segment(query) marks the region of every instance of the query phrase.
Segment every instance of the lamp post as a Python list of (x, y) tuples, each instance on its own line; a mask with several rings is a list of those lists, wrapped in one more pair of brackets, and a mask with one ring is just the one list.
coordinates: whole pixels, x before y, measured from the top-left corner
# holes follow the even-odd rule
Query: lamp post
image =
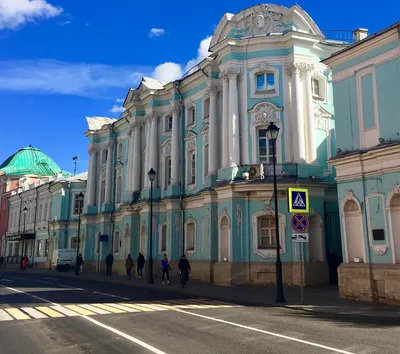
[(76, 267), (75, 274), (78, 275), (79, 275), (79, 268), (80, 264), (78, 262), (79, 253), (80, 245), (80, 237), (81, 217), (82, 209), (83, 205), (84, 195), (82, 192), (80, 192), (77, 198), (79, 206), (78, 223), (78, 229), (77, 244), (76, 263)]
[(25, 227), (26, 215), (28, 211), (27, 207), (25, 206), (23, 209), (24, 217), (23, 222), (23, 226), (22, 243), (22, 253), (20, 263), (20, 269), (23, 270), (23, 262), (22, 262), (24, 255), (24, 249), (25, 231)]
[(150, 228), (149, 237), (150, 237), (149, 241), (149, 246), (150, 246), (148, 263), (149, 263), (148, 283), (152, 284), (153, 282), (153, 257), (152, 253), (153, 247), (153, 237), (152, 233), (153, 227), (152, 223), (153, 219), (153, 183), (155, 179), (156, 175), (156, 172), (152, 167), (148, 173), (148, 177), (150, 181), (151, 184), (150, 189)]
[(273, 150), (273, 169), (274, 185), (274, 189), (275, 217), (276, 239), (276, 264), (275, 262), (276, 270), (276, 303), (284, 303), (286, 302), (283, 291), (282, 264), (280, 254), (280, 241), (279, 226), (278, 203), (277, 185), (276, 172), (276, 143), (279, 133), (279, 128), (275, 124), (271, 122), (267, 129), (267, 136), (269, 140), (272, 144)]

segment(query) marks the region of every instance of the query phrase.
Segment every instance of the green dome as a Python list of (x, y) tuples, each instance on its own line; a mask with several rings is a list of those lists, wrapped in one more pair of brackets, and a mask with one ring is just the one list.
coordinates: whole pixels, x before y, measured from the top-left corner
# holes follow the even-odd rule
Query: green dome
[(38, 176), (54, 176), (63, 172), (57, 164), (40, 150), (31, 146), (23, 148), (5, 160), (0, 166), (0, 172), (2, 172), (9, 176), (37, 175)]

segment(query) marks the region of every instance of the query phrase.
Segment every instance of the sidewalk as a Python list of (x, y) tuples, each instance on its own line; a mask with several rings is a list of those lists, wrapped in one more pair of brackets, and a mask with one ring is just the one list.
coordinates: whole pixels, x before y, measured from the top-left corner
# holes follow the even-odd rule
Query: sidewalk
[[(314, 286), (304, 288), (304, 304), (300, 304), (300, 288), (296, 287), (284, 286), (284, 292), (286, 300), (286, 305), (275, 305), (275, 296), (276, 290), (274, 286), (253, 286), (249, 285), (226, 287), (202, 282), (194, 280), (189, 281), (187, 287), (182, 290), (178, 278), (171, 278), (171, 283), (163, 285), (159, 276), (154, 278), (154, 284), (148, 284), (146, 279), (140, 280), (136, 278), (129, 280), (124, 277), (116, 275), (109, 277), (103, 274), (95, 273), (83, 273), (78, 276), (71, 272), (57, 272), (44, 269), (30, 269), (28, 273), (40, 274), (46, 276), (55, 275), (61, 277), (95, 281), (111, 283), (177, 293), (178, 294), (184, 294), (192, 296), (208, 298), (251, 306), (271, 306), (282, 307), (305, 312), (369, 318), (379, 318), (400, 319), (400, 307), (377, 303), (361, 302), (353, 300), (339, 298), (336, 286)], [(10, 272), (17, 271), (9, 269)]]

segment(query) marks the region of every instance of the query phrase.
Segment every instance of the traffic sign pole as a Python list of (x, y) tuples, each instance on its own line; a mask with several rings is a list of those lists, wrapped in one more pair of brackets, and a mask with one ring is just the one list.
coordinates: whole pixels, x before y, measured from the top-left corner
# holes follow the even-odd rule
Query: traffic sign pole
[(301, 304), (304, 304), (304, 288), (305, 284), (304, 273), (304, 265), (303, 254), (304, 248), (303, 243), (298, 243), (299, 247), (300, 257), (300, 262), (301, 284)]

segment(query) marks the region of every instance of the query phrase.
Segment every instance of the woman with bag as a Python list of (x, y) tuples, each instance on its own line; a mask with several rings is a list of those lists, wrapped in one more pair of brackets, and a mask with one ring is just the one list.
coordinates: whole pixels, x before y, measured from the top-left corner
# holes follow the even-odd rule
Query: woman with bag
[(164, 253), (163, 258), (161, 262), (162, 274), (162, 284), (164, 284), (165, 278), (165, 274), (167, 277), (167, 284), (171, 283), (170, 282), (169, 275), (169, 273), (171, 269), (168, 258), (166, 253)]

